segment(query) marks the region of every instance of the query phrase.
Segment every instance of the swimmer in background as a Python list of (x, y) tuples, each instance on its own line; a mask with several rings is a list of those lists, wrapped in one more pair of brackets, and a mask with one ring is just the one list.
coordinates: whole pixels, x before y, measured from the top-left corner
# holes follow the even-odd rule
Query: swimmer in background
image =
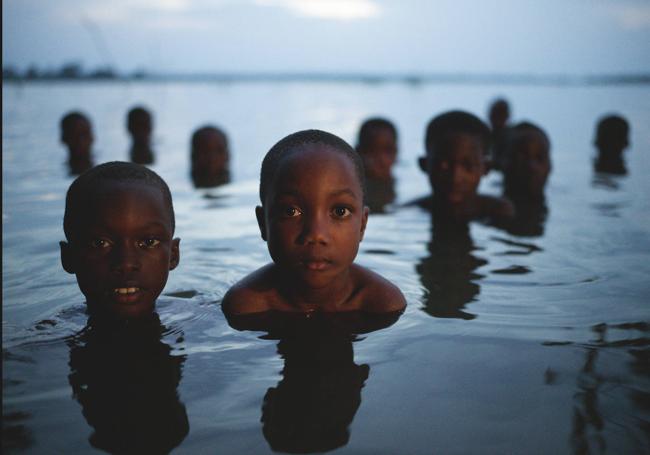
[(358, 135), (358, 141), (356, 149), (363, 159), (366, 179), (367, 201), (371, 213), (384, 211), (385, 206), (395, 201), (395, 182), (392, 172), (392, 168), (396, 161), (398, 151), (397, 142), (398, 137), (396, 128), (391, 121), (381, 118), (370, 118), (363, 122)]
[(230, 182), (230, 177), (229, 164), (230, 156), (227, 138), (224, 132), (216, 127), (207, 125), (197, 129), (193, 134), (191, 140), (191, 177), (196, 188), (204, 188), (217, 186)]
[(550, 141), (546, 133), (538, 126), (529, 122), (521, 122), (512, 128), (509, 139), (503, 167), (504, 177), (504, 196), (514, 203), (516, 216), (510, 224), (508, 231), (514, 235), (537, 236), (543, 234), (545, 220), (548, 212), (545, 196), (545, 187), (551, 170)]
[(86, 171), (73, 182), (67, 192), (64, 220), (65, 241), (60, 242), (62, 266), (68, 273), (75, 274), (80, 290), (85, 296), (89, 314), (105, 320), (128, 320), (149, 317), (154, 311), (156, 300), (164, 288), (169, 274), (179, 263), (179, 238), (173, 238), (175, 223), (171, 194), (165, 181), (151, 170), (137, 164), (121, 162), (109, 162)]
[(509, 130), (508, 122), (510, 117), (510, 108), (508, 102), (502, 98), (498, 98), (490, 106), (488, 115), (492, 132), (492, 152), (491, 167), (497, 170), (502, 170), (504, 162)]
[(499, 225), (505, 223), (514, 216), (514, 208), (511, 202), (502, 198), (478, 194), (477, 190), (481, 179), (487, 171), (486, 162), (490, 144), (490, 129), (477, 117), (464, 111), (448, 111), (432, 119), (427, 127), (425, 140), (426, 156), (419, 158), (420, 169), (428, 175), (432, 191), (432, 195), (421, 198), (412, 203), (431, 211), (438, 222), (447, 222), (461, 224), (474, 220), (480, 220)]
[(318, 130), (306, 130), (289, 135), (273, 146), (263, 160), (260, 181), (260, 194), (261, 206), (256, 207), (256, 215), (262, 238), (266, 241), (273, 262), (257, 270), (234, 285), (224, 296), (222, 308), (227, 317), (272, 311), (300, 313), (361, 311), (373, 313), (399, 312), (405, 308), (405, 299), (397, 287), (376, 273), (353, 263), (363, 236), (368, 218), (368, 209), (364, 204), (364, 171), (360, 156), (351, 146), (337, 136)]
[(595, 172), (622, 175), (627, 174), (627, 169), (623, 157), (623, 153), (629, 144), (629, 123), (622, 116), (616, 115), (607, 115), (599, 120), (597, 124), (595, 141), (594, 142), (598, 150), (598, 155), (594, 163)]
[(145, 165), (153, 164), (155, 159), (154, 153), (151, 147), (151, 138), (153, 127), (153, 121), (150, 112), (143, 107), (138, 106), (133, 108), (128, 112), (127, 119), (127, 129), (131, 137), (132, 141), (130, 152), (130, 159), (133, 163)]
[(94, 139), (91, 124), (89, 120), (84, 114), (74, 111), (66, 114), (61, 120), (60, 124), (61, 136), (61, 141), (68, 149), (68, 165), (71, 175), (76, 175), (80, 174), (93, 166), (93, 160), (91, 148)]

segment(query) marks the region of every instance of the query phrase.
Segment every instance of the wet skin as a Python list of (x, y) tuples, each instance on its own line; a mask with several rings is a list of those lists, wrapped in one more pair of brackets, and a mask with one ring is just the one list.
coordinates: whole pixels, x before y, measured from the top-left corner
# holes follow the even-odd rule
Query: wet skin
[(128, 130), (131, 134), (134, 145), (141, 146), (149, 146), (152, 129), (152, 118), (148, 115), (140, 114), (135, 116), (128, 125)]
[(547, 142), (537, 133), (532, 131), (524, 133), (516, 139), (509, 151), (509, 162), (506, 171), (505, 180), (506, 192), (512, 199), (538, 199), (543, 198), (545, 185), (551, 169), (550, 157)]
[(363, 203), (363, 192), (352, 162), (345, 154), (319, 144), (313, 144), (284, 158), (280, 163), (263, 206), (255, 209), (262, 237), (266, 240), (273, 262), (248, 276), (231, 288), (224, 298), (223, 307), (226, 314), (244, 314), (275, 310), (304, 312), (319, 311), (331, 312), (361, 310), (376, 312), (401, 311), (405, 304), (404, 298), (396, 287), (375, 273), (353, 263), (367, 223), (368, 209)]
[(458, 221), (468, 221), (476, 219), (485, 219), (497, 224), (511, 218), (514, 214), (514, 208), (508, 200), (478, 194), (477, 189), (481, 179), (486, 171), (483, 146), (479, 138), (467, 133), (449, 133), (439, 143), (433, 153), (419, 159), (420, 168), (427, 174), (433, 191), (433, 197), (428, 197), (415, 202), (419, 205), (433, 211), (441, 218)]
[(66, 144), (69, 150), (70, 160), (86, 160), (90, 159), (90, 151), (93, 141), (93, 137), (91, 125), (87, 120), (79, 119), (73, 123), (69, 130), (64, 133), (62, 137), (62, 142)]
[(482, 145), (479, 139), (471, 135), (460, 133), (453, 133), (447, 135), (435, 152), (435, 157), (430, 156), (421, 161), (421, 167), (428, 174), (431, 186), (437, 199), (451, 206), (460, 206), (468, 204), (475, 199), (478, 186), (485, 170)]
[(368, 145), (359, 150), (364, 160), (366, 175), (369, 179), (376, 179), (387, 180), (391, 178), (391, 170), (396, 160), (397, 152), (397, 147), (395, 138), (392, 132), (387, 129), (379, 129), (373, 133)]
[(82, 212), (84, 217), (77, 226), (74, 237), (67, 242), (61, 242), (62, 263), (66, 271), (75, 274), (81, 291), (85, 295), (90, 312), (121, 318), (135, 318), (148, 315), (154, 310), (155, 302), (165, 286), (169, 271), (175, 268), (179, 261), (179, 238), (173, 239), (172, 222), (168, 207), (160, 190), (152, 186), (133, 182), (121, 183), (109, 182), (94, 190), (92, 201)]
[(362, 190), (351, 161), (341, 153), (322, 147), (313, 147), (304, 153), (288, 157), (280, 165), (266, 204), (267, 209), (257, 208), (258, 219), (263, 238), (267, 241), (270, 254), (274, 261), (283, 272), (292, 277), (296, 291), (306, 295), (314, 294), (323, 289), (335, 290), (349, 282), (349, 268), (357, 254), (359, 243), (362, 239), (367, 221), (368, 211), (364, 206)]
[(210, 131), (202, 135), (199, 142), (193, 151), (192, 166), (192, 175), (196, 180), (205, 181), (210, 181), (215, 180), (221, 175), (228, 170), (228, 163), (229, 159), (227, 147), (223, 139), (218, 133)]

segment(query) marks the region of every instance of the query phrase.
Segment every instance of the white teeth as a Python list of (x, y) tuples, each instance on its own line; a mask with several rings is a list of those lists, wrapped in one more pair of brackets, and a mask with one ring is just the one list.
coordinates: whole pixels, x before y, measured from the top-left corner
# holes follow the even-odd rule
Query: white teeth
[(135, 287), (131, 287), (127, 288), (118, 288), (114, 289), (114, 293), (118, 294), (122, 294), (124, 295), (128, 294), (132, 294), (138, 291), (139, 289)]

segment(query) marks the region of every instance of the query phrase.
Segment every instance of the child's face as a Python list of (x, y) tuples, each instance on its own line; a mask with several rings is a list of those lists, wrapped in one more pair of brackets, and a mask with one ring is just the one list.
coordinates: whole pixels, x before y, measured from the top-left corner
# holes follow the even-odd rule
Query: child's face
[(263, 207), (258, 207), (256, 211), (262, 235), (266, 241), (273, 261), (288, 275), (295, 279), (296, 286), (313, 290), (325, 288), (341, 278), (345, 278), (356, 255), (365, 230), (369, 209), (364, 206), (362, 189), (352, 161), (343, 153), (319, 144), (309, 146), (304, 150), (284, 158), (279, 165), (274, 181), (271, 185)]
[(152, 128), (152, 121), (150, 115), (140, 114), (135, 116), (130, 123), (128, 129), (132, 136), (134, 141), (138, 143), (145, 143), (149, 141), (151, 136)]
[(526, 191), (530, 195), (542, 195), (551, 167), (548, 147), (544, 139), (534, 132), (528, 132), (519, 140), (515, 143), (510, 151), (510, 163), (507, 170), (509, 179), (522, 190)]
[(72, 158), (88, 158), (90, 155), (90, 150), (93, 140), (93, 136), (91, 126), (89, 122), (80, 118), (72, 124), (69, 130), (64, 134), (63, 141), (68, 147)]
[(484, 173), (484, 151), (481, 141), (473, 135), (462, 133), (452, 133), (447, 135), (435, 151), (435, 156), (426, 158), (426, 168), (432, 188), (436, 197), (453, 205), (462, 204), (475, 196), (480, 180)]
[(167, 204), (160, 190), (147, 184), (127, 182), (106, 184), (97, 189), (92, 202), (83, 212), (84, 219), (78, 225), (75, 236), (69, 243), (61, 242), (63, 267), (69, 272), (75, 274), (81, 291), (86, 297), (88, 305), (94, 310), (122, 318), (132, 318), (150, 314), (154, 309), (155, 301), (165, 286), (169, 271), (175, 268), (179, 260), (179, 239), (172, 239), (172, 223)]
[(194, 158), (192, 164), (194, 171), (202, 175), (212, 176), (217, 175), (225, 171), (228, 166), (228, 151), (223, 139), (219, 134), (212, 132), (204, 134), (198, 142), (194, 151)]
[(368, 178), (381, 179), (389, 179), (391, 175), (391, 169), (396, 160), (397, 150), (396, 140), (392, 132), (387, 129), (383, 128), (375, 131), (372, 135), (369, 145), (361, 150), (364, 161), (366, 174)]
[(629, 144), (627, 136), (620, 134), (608, 134), (598, 140), (596, 144), (600, 151), (606, 153), (610, 153), (616, 155), (621, 154)]

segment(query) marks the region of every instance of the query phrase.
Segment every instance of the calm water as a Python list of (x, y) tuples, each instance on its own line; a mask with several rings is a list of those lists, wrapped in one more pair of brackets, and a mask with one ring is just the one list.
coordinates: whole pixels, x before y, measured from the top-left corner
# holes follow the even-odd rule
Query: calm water
[[(356, 454), (507, 453), (650, 453), (650, 132), (650, 90), (649, 86), (599, 87), (556, 87), (326, 83), (164, 83), (3, 85), (3, 447), (30, 453), (167, 452), (182, 454), (335, 451)], [(254, 217), (260, 160), (271, 145), (289, 132), (312, 127), (329, 130), (352, 142), (363, 118), (380, 113), (394, 120), (400, 132), (400, 161), (396, 171), (398, 203), (406, 202), (427, 192), (427, 180), (417, 169), (425, 125), (434, 113), (459, 107), (484, 116), (488, 101), (498, 94), (509, 97), (515, 120), (531, 119), (546, 128), (552, 140), (553, 170), (547, 192), (549, 216), (538, 235), (520, 237), (475, 223), (468, 238), (455, 243), (432, 237), (429, 216), (415, 207), (372, 216), (357, 261), (396, 282), (409, 300), (406, 312), (390, 327), (355, 336), (315, 324), (280, 339), (260, 332), (233, 330), (225, 321), (218, 303), (231, 284), (269, 260), (266, 246), (259, 237)], [(62, 271), (59, 258), (65, 192), (71, 180), (64, 165), (65, 153), (58, 139), (58, 121), (64, 112), (78, 108), (88, 113), (94, 123), (96, 161), (127, 159), (128, 141), (124, 125), (126, 110), (137, 102), (149, 106), (155, 114), (156, 171), (166, 179), (173, 191), (182, 264), (173, 272), (158, 305), (160, 321), (147, 331), (109, 340), (101, 330), (87, 331), (83, 300), (73, 276)], [(233, 183), (211, 190), (193, 190), (188, 174), (189, 135), (195, 127), (208, 122), (222, 126), (229, 133), (233, 158)], [(597, 117), (612, 110), (624, 114), (632, 125), (631, 146), (627, 153), (630, 176), (620, 178), (595, 177), (591, 169), (593, 130)], [(490, 174), (480, 185), (484, 193), (499, 194), (499, 176)]]

